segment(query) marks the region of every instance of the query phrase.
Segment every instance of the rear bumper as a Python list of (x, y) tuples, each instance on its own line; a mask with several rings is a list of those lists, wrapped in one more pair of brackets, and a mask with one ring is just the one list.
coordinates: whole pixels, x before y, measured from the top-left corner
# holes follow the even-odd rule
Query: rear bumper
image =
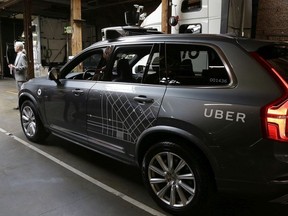
[[(262, 139), (248, 151), (241, 155), (242, 157), (238, 157), (238, 160), (232, 160), (228, 166), (226, 162), (226, 170), (216, 177), (216, 181), (218, 190), (221, 193), (244, 198), (256, 198), (257, 200), (270, 201), (282, 203), (288, 202), (288, 143), (273, 142), (272, 140)], [(234, 157), (235, 158), (241, 154), (239, 154)]]
[(237, 182), (233, 181), (221, 180), (217, 180), (217, 184), (219, 193), (223, 195), (228, 195), (231, 197), (247, 199), (250, 199), (260, 201), (270, 201), (276, 203), (288, 204), (288, 181), (274, 181), (267, 183)]

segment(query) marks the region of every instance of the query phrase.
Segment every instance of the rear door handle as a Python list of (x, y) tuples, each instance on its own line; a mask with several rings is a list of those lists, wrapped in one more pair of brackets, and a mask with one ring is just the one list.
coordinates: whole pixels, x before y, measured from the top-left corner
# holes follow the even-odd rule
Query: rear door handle
[(154, 101), (154, 99), (152, 98), (148, 98), (145, 96), (140, 96), (142, 95), (138, 96), (137, 96), (133, 98), (134, 100), (140, 103), (153, 103)]
[(72, 89), (72, 93), (76, 96), (79, 96), (83, 94), (85, 92), (83, 90), (79, 89), (74, 89), (73, 91)]

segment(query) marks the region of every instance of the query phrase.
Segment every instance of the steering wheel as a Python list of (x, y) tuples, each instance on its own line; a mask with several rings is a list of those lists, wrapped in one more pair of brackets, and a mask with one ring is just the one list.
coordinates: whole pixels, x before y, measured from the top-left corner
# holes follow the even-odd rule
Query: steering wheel
[(87, 69), (89, 70), (85, 70), (83, 73), (82, 78), (84, 80), (86, 80), (92, 77), (91, 73), (89, 72), (95, 72), (91, 69)]

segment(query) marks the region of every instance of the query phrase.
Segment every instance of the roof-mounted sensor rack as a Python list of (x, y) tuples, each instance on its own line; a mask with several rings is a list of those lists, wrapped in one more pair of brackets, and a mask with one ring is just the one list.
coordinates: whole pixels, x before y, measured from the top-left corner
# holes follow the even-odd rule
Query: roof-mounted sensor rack
[(104, 28), (101, 30), (102, 34), (102, 40), (111, 40), (116, 39), (120, 37), (130, 36), (137, 35), (156, 34), (161, 34), (163, 33), (157, 30), (158, 29), (150, 28), (145, 28), (137, 26), (118, 26), (116, 27), (112, 27)]
[(112, 40), (121, 37), (136, 35), (151, 34), (159, 34), (163, 33), (159, 31), (155, 28), (144, 28), (139, 26), (139, 21), (141, 20), (142, 12), (144, 7), (140, 5), (134, 5), (134, 8), (129, 11), (126, 11), (124, 15), (125, 15), (125, 22), (127, 26), (121, 26), (104, 28), (100, 31), (102, 31), (102, 40)]

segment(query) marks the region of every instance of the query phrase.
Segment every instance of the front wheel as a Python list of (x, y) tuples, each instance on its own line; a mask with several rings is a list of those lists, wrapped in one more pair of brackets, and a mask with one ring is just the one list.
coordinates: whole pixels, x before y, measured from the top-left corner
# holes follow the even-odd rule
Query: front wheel
[(26, 137), (31, 141), (35, 142), (39, 142), (45, 140), (48, 135), (48, 133), (45, 129), (41, 121), (33, 103), (30, 101), (26, 101), (22, 104), (20, 112), (21, 124), (23, 131)]
[(197, 153), (187, 148), (182, 147), (172, 142), (160, 142), (149, 149), (145, 155), (142, 165), (142, 170), (144, 183), (148, 189), (149, 192), (155, 201), (164, 209), (173, 214), (183, 215), (197, 213), (201, 212), (201, 216), (205, 212), (207, 215), (209, 208), (206, 207), (212, 197), (213, 188), (212, 186), (213, 178), (203, 160)]

